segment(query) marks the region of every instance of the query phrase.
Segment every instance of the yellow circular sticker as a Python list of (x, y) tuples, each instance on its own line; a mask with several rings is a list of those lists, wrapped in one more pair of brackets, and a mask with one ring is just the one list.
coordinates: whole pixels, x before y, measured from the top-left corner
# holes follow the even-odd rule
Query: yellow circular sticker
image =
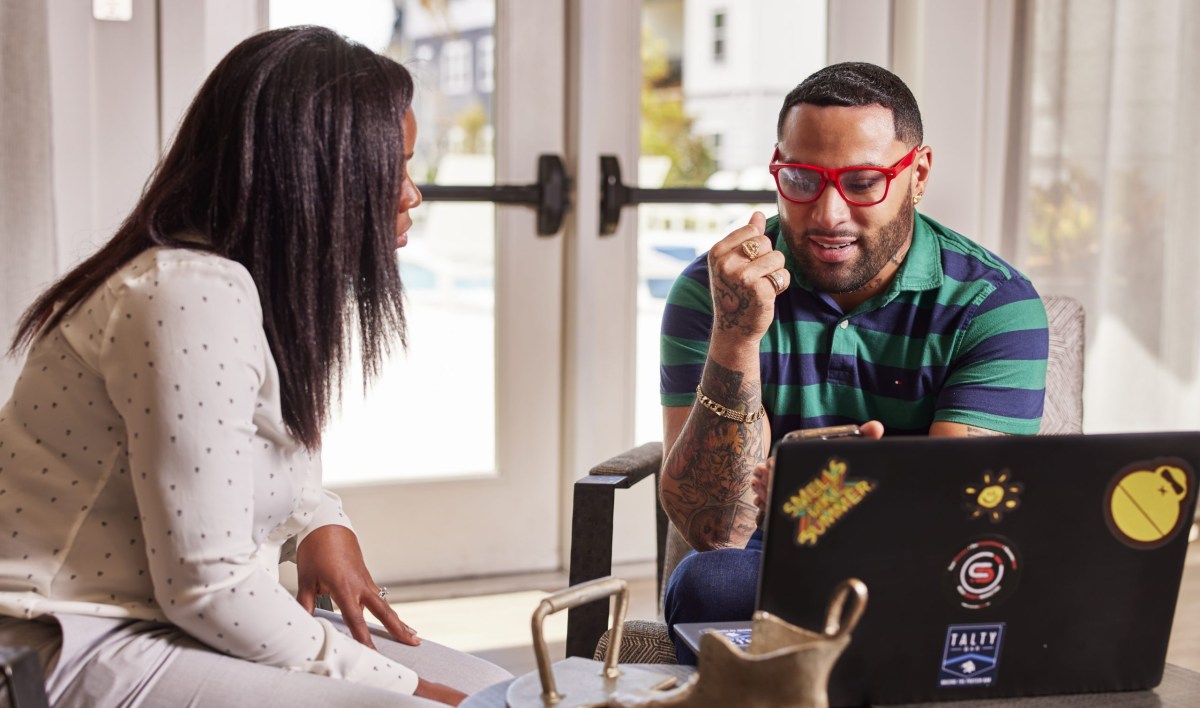
[(1184, 511), (1194, 484), (1194, 476), (1183, 460), (1161, 460), (1154, 463), (1139, 463), (1128, 466), (1119, 473), (1110, 484), (1105, 503), (1105, 516), (1110, 528), (1118, 540), (1134, 548), (1149, 549), (1161, 547), (1171, 540), (1185, 524)]

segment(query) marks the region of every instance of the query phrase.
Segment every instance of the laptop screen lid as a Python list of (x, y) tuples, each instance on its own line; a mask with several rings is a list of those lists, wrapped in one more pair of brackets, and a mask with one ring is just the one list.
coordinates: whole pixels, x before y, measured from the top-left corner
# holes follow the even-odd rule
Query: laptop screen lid
[(867, 584), (871, 599), (830, 681), (832, 705), (921, 701), (1145, 689), (1157, 685), (1161, 678), (1196, 498), (1196, 470), (1200, 468), (1200, 432), (1173, 433), (948, 439), (914, 438), (784, 443), (779, 448), (773, 477), (756, 606), (810, 630), (822, 628), (827, 600), (839, 581), (856, 576)]

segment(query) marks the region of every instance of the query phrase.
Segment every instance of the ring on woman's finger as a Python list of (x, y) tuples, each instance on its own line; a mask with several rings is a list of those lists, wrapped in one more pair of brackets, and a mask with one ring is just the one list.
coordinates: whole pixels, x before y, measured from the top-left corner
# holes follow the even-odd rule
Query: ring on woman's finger
[(771, 281), (777, 294), (783, 292), (785, 286), (784, 277), (782, 271), (778, 270), (770, 273), (765, 276)]
[(380, 586), (378, 593), (378, 596), (385, 601), (388, 595), (388, 590), (386, 586)]
[(753, 260), (757, 258), (759, 254), (759, 245), (755, 240), (751, 239), (742, 242), (741, 249), (746, 256), (751, 260)]

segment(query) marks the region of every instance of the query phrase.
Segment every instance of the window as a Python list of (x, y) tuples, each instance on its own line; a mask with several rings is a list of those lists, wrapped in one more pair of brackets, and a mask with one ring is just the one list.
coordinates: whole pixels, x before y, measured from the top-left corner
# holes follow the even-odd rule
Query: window
[(443, 44), (441, 59), (441, 84), (443, 92), (448, 95), (460, 95), (470, 92), (472, 85), (471, 71), (472, 67), (472, 44), (466, 40), (449, 40)]
[(477, 79), (477, 87), (479, 91), (485, 93), (493, 91), (494, 87), (494, 36), (488, 35), (479, 39), (476, 44), (476, 60), (478, 72)]
[(725, 60), (726, 16), (724, 11), (719, 11), (714, 13), (713, 18), (713, 61), (721, 64)]

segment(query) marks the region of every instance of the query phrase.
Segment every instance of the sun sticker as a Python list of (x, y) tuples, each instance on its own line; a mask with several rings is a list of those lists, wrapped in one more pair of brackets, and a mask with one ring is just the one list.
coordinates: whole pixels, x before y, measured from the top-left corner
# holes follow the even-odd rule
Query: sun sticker
[(1020, 507), (1020, 496), (1023, 491), (1023, 484), (1011, 480), (1010, 472), (1006, 468), (997, 474), (985, 470), (980, 484), (969, 484), (963, 488), (963, 493), (965, 498), (963, 506), (968, 513), (968, 518), (972, 520), (985, 517), (993, 523), (999, 523), (1006, 513), (1013, 511)]

